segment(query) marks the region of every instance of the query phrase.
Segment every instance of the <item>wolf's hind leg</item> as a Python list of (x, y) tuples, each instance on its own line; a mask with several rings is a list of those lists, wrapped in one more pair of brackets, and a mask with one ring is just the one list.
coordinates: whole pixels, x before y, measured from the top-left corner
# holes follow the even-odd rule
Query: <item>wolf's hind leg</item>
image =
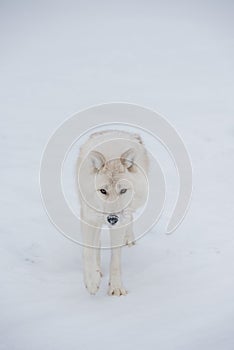
[(125, 214), (125, 217), (130, 221), (128, 222), (130, 223), (126, 224), (125, 229), (126, 230), (124, 242), (125, 245), (128, 245), (128, 247), (133, 247), (131, 246), (135, 245), (135, 239), (133, 229), (133, 217), (132, 212), (128, 212), (130, 213)]
[(103, 276), (103, 274), (101, 270), (101, 241), (99, 241), (99, 248), (96, 249), (96, 257), (97, 265), (99, 269), (101, 277)]

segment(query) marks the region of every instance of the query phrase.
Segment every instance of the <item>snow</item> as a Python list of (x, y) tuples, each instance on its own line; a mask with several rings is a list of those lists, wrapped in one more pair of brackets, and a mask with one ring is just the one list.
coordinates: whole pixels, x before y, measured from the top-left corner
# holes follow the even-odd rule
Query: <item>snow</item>
[[(31, 2), (23, 0), (1, 3), (1, 138), (1, 170), (0, 174), (1, 188), (1, 287), (0, 350), (55, 349), (114, 349), (207, 350), (232, 350), (234, 346), (234, 279), (233, 194), (234, 126), (233, 103), (233, 3), (229, 1), (184, 1), (109, 2), (51, 1)], [(188, 148), (194, 168), (194, 192), (190, 209), (183, 223), (175, 233), (167, 236), (163, 231), (170, 212), (170, 194), (167, 201), (167, 210), (158, 225), (132, 248), (123, 249), (123, 279), (130, 294), (126, 297), (107, 297), (109, 251), (104, 251), (102, 262), (104, 275), (100, 291), (95, 297), (88, 295), (82, 284), (81, 248), (65, 238), (52, 226), (45, 213), (41, 202), (38, 177), (41, 156), (45, 145), (53, 130), (70, 115), (91, 105), (110, 101), (126, 101), (149, 107), (163, 113), (179, 132)], [(169, 193), (176, 184), (172, 166), (160, 148), (159, 153), (169, 178)]]

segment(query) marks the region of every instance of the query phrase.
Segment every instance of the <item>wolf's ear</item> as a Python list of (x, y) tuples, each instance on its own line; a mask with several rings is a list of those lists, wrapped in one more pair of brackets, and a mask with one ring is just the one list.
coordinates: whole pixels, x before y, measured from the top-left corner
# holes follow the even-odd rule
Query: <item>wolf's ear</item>
[(134, 161), (136, 156), (136, 153), (134, 149), (132, 148), (129, 149), (122, 154), (120, 158), (121, 162), (126, 168), (130, 170), (133, 165), (134, 165)]
[(91, 151), (89, 157), (89, 158), (91, 161), (92, 168), (96, 171), (98, 171), (103, 167), (105, 163), (105, 159), (103, 155), (100, 152), (96, 151)]

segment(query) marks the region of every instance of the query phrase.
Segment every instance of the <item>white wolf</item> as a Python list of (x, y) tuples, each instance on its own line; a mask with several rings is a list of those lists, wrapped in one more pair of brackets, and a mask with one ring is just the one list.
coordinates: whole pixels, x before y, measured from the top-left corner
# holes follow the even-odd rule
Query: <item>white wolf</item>
[(80, 212), (84, 247), (83, 253), (84, 275), (85, 286), (92, 295), (98, 291), (102, 274), (100, 266), (100, 237), (101, 227), (106, 224), (109, 228), (110, 235), (111, 257), (109, 287), (108, 295), (127, 295), (127, 292), (122, 283), (121, 276), (121, 266), (120, 262), (121, 246), (126, 245), (130, 246), (134, 244), (134, 237), (132, 229), (134, 211), (140, 207), (145, 203), (147, 196), (147, 183), (148, 159), (146, 150), (139, 135), (123, 131), (107, 130), (92, 134), (81, 148), (78, 160), (78, 189), (81, 206), (81, 214)]

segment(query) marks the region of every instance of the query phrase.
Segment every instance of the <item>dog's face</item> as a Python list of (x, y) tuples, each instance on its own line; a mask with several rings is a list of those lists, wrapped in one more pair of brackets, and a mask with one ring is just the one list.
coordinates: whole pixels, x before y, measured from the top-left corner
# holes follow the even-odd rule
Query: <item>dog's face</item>
[(86, 160), (90, 171), (89, 184), (87, 178), (83, 195), (86, 193), (89, 204), (91, 206), (98, 212), (103, 214), (109, 224), (114, 225), (123, 219), (123, 214), (131, 205), (136, 194), (141, 192), (141, 188), (144, 188), (145, 179), (142, 178), (142, 174), (137, 167), (135, 162), (136, 156), (136, 151), (131, 147), (118, 158), (106, 161), (105, 157), (100, 152), (94, 151), (90, 152)]
[(113, 220), (109, 220), (113, 222), (117, 220), (118, 214), (128, 206), (134, 194), (134, 190), (132, 180), (132, 175), (135, 170), (134, 167), (134, 161), (135, 153), (133, 149), (130, 149), (119, 158), (106, 161), (101, 153), (95, 151), (91, 152), (90, 156), (92, 171), (94, 172), (95, 186), (95, 191), (100, 208), (108, 214), (113, 215)]

